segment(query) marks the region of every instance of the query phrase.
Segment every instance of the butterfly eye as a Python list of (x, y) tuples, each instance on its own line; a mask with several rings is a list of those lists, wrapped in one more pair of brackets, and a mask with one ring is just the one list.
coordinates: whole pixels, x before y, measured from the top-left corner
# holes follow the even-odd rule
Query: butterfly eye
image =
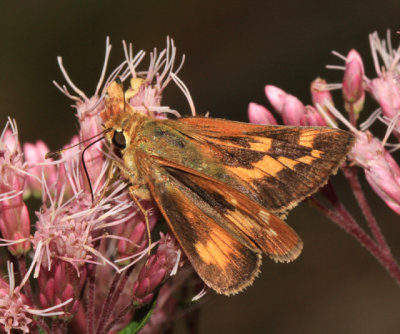
[(112, 139), (112, 143), (117, 147), (120, 149), (124, 149), (126, 146), (126, 142), (125, 137), (122, 131), (115, 131)]

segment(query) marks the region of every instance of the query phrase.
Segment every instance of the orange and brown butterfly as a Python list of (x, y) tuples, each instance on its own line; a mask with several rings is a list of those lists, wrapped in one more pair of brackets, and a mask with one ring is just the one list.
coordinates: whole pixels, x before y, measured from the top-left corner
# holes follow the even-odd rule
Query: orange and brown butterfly
[(298, 258), (303, 245), (297, 233), (283, 221), (287, 211), (326, 183), (330, 175), (335, 173), (353, 144), (353, 136), (346, 131), (321, 127), (301, 127), (257, 125), (203, 117), (196, 117), (172, 119), (156, 119), (135, 111), (125, 100), (122, 86), (115, 82), (109, 84), (105, 110), (102, 114), (107, 140), (123, 160), (113, 162), (122, 176), (131, 183), (130, 194), (135, 201), (153, 198), (171, 230), (196, 271), (206, 284), (218, 293), (229, 295), (237, 293), (250, 285), (259, 272), (263, 252), (276, 262), (288, 262)]

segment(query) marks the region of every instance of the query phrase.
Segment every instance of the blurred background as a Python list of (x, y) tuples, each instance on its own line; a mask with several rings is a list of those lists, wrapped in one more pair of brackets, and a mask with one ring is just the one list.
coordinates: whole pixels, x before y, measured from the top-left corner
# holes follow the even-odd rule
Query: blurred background
[[(352, 48), (356, 48), (364, 59), (367, 77), (374, 77), (367, 35), (376, 30), (384, 37), (388, 28), (392, 30), (393, 46), (398, 46), (400, 1), (368, 1), (289, 1), (285, 0), (259, 1), (148, 1), (70, 1), (0, 2), (0, 122), (4, 125), (8, 116), (16, 118), (22, 142), (43, 139), (52, 150), (62, 146), (77, 132), (72, 103), (53, 86), (52, 81), (65, 82), (57, 66), (56, 57), (62, 56), (67, 70), (74, 83), (89, 96), (93, 95), (100, 73), (104, 55), (106, 36), (110, 36), (113, 47), (109, 69), (113, 69), (123, 58), (121, 43), (123, 39), (133, 42), (135, 50), (164, 49), (167, 34), (174, 39), (179, 53), (186, 55), (186, 62), (180, 76), (189, 88), (199, 113), (210, 112), (211, 116), (246, 121), (248, 102), (267, 104), (263, 89), (266, 84), (276, 85), (298, 97), (305, 103), (310, 103), (309, 84), (318, 75), (332, 82), (340, 82), (342, 73), (325, 69), (325, 64), (342, 64), (341, 60), (330, 54), (333, 49), (345, 55)], [(368, 253), (349, 236), (303, 202), (289, 215), (288, 221), (304, 240), (305, 248), (299, 259), (292, 264), (276, 264), (265, 258), (260, 276), (251, 288), (237, 296), (226, 298), (211, 293), (200, 314), (200, 333), (398, 333), (400, 329), (400, 288)], [(390, 211), (380, 199), (365, 186), (371, 205), (396, 256), (400, 260), (400, 218)], [(189, 115), (187, 103), (177, 88), (171, 84), (165, 92), (164, 104)], [(352, 212), (360, 216), (344, 180), (339, 174), (334, 180), (338, 191)], [(377, 107), (373, 104), (365, 110), (372, 111)], [(182, 324), (178, 324), (178, 332), (184, 332)]]

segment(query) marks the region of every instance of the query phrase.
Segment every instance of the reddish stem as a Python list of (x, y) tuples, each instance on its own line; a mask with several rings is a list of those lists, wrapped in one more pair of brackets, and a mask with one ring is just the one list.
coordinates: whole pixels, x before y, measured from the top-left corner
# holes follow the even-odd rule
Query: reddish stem
[[(132, 272), (134, 268), (134, 266), (132, 266), (126, 270), (124, 276), (122, 276), (115, 291), (112, 296), (111, 300), (107, 306), (107, 308), (105, 314), (103, 325), (107, 324), (110, 318), (113, 314), (114, 313), (110, 311), (115, 309), (116, 305), (127, 282), (129, 277)], [(102, 330), (100, 326), (98, 330)]]
[(400, 285), (400, 268), (390, 252), (383, 251), (376, 243), (360, 226), (342, 204), (338, 201), (332, 201), (332, 197), (327, 199), (333, 204), (334, 210), (328, 208), (321, 202), (313, 196), (311, 199), (318, 209), (332, 221), (342, 228), (351, 235), (373, 255), (378, 261)]
[(126, 315), (133, 307), (132, 303), (130, 303), (125, 307), (124, 307), (120, 313), (110, 322), (107, 325), (104, 329), (104, 333), (108, 333), (112, 327)]
[(108, 311), (113, 309), (110, 307), (111, 301), (117, 287), (119, 279), (121, 278), (121, 274), (117, 273), (114, 276), (112, 281), (106, 298), (103, 304), (101, 312), (99, 317), (99, 321), (97, 325), (97, 329), (96, 333), (101, 333), (102, 331), (102, 327), (104, 327), (109, 316), (107, 313)]
[(95, 288), (96, 274), (96, 270), (97, 266), (95, 265), (90, 265), (88, 269), (88, 296), (87, 313), (86, 311), (87, 317), (87, 333), (90, 334), (94, 334), (95, 322)]
[(390, 248), (387, 243), (375, 218), (365, 196), (358, 178), (357, 173), (356, 167), (343, 168), (344, 174), (348, 181), (356, 199), (361, 210), (364, 216), (375, 239), (384, 252), (390, 254)]

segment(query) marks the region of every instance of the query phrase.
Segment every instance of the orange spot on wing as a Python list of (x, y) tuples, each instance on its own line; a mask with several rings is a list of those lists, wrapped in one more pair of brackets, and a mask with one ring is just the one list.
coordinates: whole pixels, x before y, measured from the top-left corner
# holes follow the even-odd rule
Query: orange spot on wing
[(299, 138), (298, 145), (307, 147), (312, 148), (313, 146), (314, 140), (316, 136), (319, 132), (317, 131), (307, 130), (301, 134)]
[(311, 154), (312, 157), (320, 159), (322, 154), (324, 153), (322, 151), (313, 149), (310, 154)]
[(279, 157), (278, 160), (280, 162), (287, 167), (291, 169), (292, 169), (300, 162), (284, 157)]
[(253, 168), (233, 167), (225, 167), (229, 170), (235, 174), (240, 178), (250, 183), (254, 180), (262, 178), (268, 175), (276, 177), (279, 172), (286, 167), (282, 163), (268, 155), (265, 155), (262, 160), (252, 164)]
[(228, 238), (226, 232), (222, 230), (214, 229), (208, 236), (208, 240), (203, 240), (196, 242), (195, 247), (197, 253), (205, 263), (209, 264), (213, 264), (221, 268), (222, 270), (229, 265), (232, 255), (237, 255), (235, 249), (238, 245), (235, 245), (237, 242), (230, 238)]
[(251, 138), (257, 140), (257, 142), (251, 142), (250, 144), (250, 148), (253, 150), (257, 151), (266, 152), (270, 150), (271, 148), (272, 143), (272, 139), (271, 138), (259, 137), (253, 137)]
[(297, 161), (310, 165), (312, 164), (312, 162), (317, 158), (315, 158), (311, 156), (303, 156), (299, 158), (298, 157)]

